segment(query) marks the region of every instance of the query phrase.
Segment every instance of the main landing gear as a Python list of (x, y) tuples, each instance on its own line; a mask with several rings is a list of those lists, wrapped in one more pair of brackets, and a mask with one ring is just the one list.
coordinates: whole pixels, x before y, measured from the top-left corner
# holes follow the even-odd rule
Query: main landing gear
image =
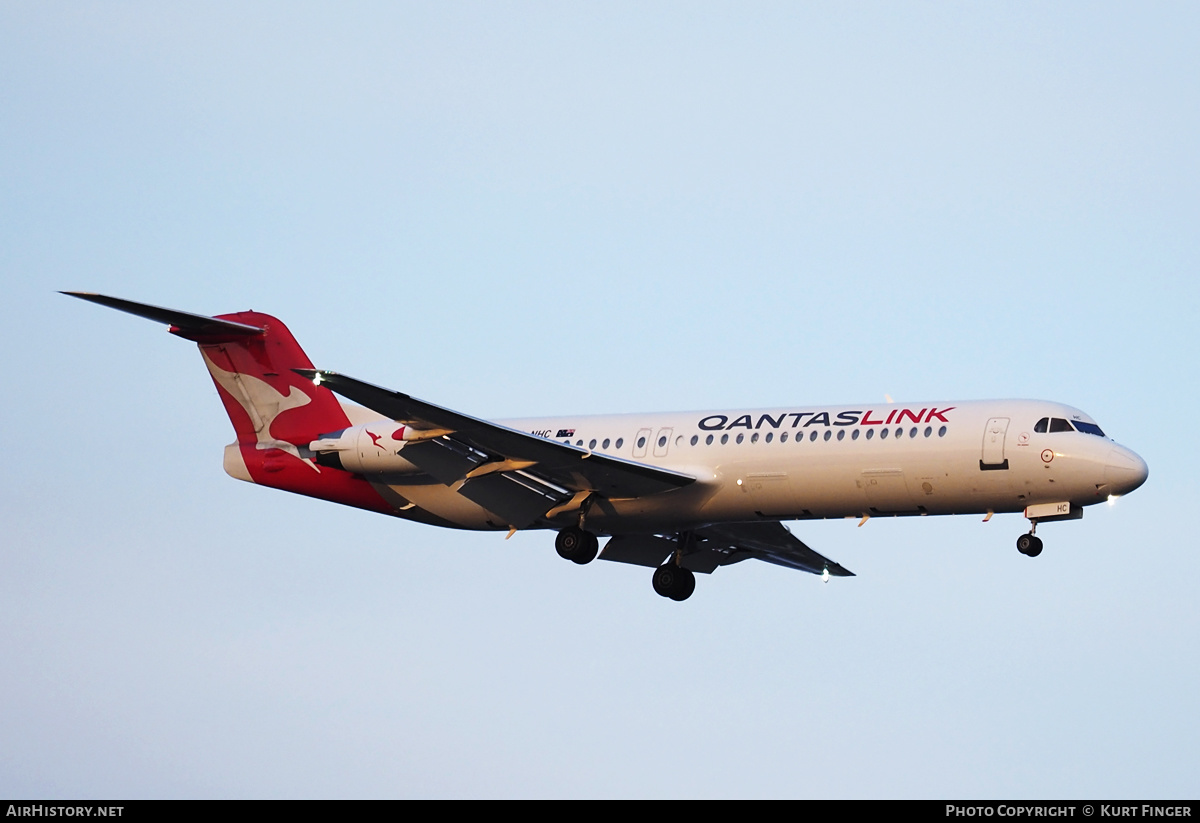
[(678, 601), (686, 600), (694, 591), (696, 583), (694, 573), (690, 570), (675, 564), (672, 558), (654, 571), (652, 582), (655, 590), (659, 595)]
[(555, 541), (556, 550), (560, 556), (573, 562), (581, 565), (589, 563), (598, 555), (598, 538), (592, 533), (578, 527), (570, 527), (559, 531)]
[[(655, 570), (652, 579), (654, 590), (660, 595), (676, 601), (686, 600), (693, 594), (696, 585), (695, 574), (690, 570), (678, 565), (676, 556), (679, 552), (673, 552), (671, 557)], [(598, 555), (598, 539), (596, 535), (582, 528), (576, 527), (568, 527), (559, 531), (555, 541), (556, 550), (561, 557), (581, 565), (591, 562)]]

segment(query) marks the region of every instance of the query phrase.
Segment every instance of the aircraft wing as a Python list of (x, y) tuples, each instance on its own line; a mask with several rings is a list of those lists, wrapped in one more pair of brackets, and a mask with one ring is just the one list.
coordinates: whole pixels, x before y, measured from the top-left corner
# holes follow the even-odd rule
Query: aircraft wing
[[(709, 574), (719, 567), (750, 559), (756, 559), (815, 574), (821, 574), (827, 570), (830, 576), (855, 576), (839, 564), (816, 552), (790, 533), (783, 523), (763, 521), (703, 526), (690, 531), (691, 537), (680, 560), (681, 565), (694, 572)], [(600, 554), (601, 559), (656, 568), (677, 550), (678, 544), (672, 535), (620, 535), (612, 538)]]
[(711, 525), (694, 530), (696, 535), (700, 537), (704, 548), (729, 552), (728, 558), (721, 563), (725, 565), (744, 559), (754, 558), (778, 565), (821, 575), (826, 569), (831, 576), (855, 576), (839, 564), (819, 554), (793, 535), (780, 521), (770, 522), (755, 522)]
[(333, 372), (295, 368), (296, 373), (314, 380), (344, 397), (421, 432), (420, 439), (404, 444), (403, 457), (445, 485), (459, 484), (458, 492), (518, 527), (528, 526), (554, 509), (574, 501), (577, 505), (591, 492), (608, 499), (634, 498), (674, 490), (695, 482), (693, 476), (601, 454), (489, 422)]

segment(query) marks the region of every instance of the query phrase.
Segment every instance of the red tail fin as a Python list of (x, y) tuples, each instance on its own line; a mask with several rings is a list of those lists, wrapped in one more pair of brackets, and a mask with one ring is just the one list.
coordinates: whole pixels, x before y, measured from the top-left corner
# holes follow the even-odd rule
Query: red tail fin
[(262, 334), (207, 340), (173, 327), (172, 332), (196, 340), (236, 432), (237, 443), (226, 448), (225, 469), (232, 476), (267, 486), (392, 514), (392, 509), (363, 477), (320, 466), (300, 452), (321, 435), (350, 427), (350, 421), (333, 392), (294, 373), (293, 368), (313, 369), (312, 363), (285, 325), (275, 317), (255, 312), (220, 315), (214, 319), (259, 327)]
[(225, 470), (232, 476), (255, 483), (385, 513), (396, 512), (363, 477), (335, 469), (319, 466), (307, 455), (307, 445), (321, 435), (350, 427), (349, 419), (333, 392), (294, 373), (293, 368), (312, 369), (313, 365), (285, 325), (275, 317), (253, 311), (207, 317), (96, 294), (64, 292), (73, 296), (170, 325), (171, 333), (197, 343), (236, 433), (237, 442), (225, 448)]
[(218, 316), (214, 319), (258, 327), (262, 333), (252, 336), (226, 337), (212, 342), (178, 327), (171, 328), (173, 333), (196, 340), (232, 422), (240, 444), (306, 446), (320, 435), (348, 427), (350, 422), (336, 397), (331, 391), (295, 374), (293, 368), (312, 368), (311, 362), (284, 324), (272, 316), (255, 312), (242, 312)]

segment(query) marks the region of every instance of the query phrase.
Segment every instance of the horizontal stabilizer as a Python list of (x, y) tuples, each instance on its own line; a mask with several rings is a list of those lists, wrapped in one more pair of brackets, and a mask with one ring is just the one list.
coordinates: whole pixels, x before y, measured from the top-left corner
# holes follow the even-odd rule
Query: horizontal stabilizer
[(260, 335), (265, 331), (261, 327), (184, 312), (93, 293), (64, 291), (60, 293), (169, 325), (171, 333), (195, 342), (208, 343), (224, 342), (251, 336)]

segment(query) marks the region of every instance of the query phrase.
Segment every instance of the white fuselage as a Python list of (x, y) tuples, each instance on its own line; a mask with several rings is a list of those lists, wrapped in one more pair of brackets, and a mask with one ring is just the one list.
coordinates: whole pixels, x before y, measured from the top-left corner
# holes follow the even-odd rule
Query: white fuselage
[[(682, 489), (633, 499), (604, 501), (588, 513), (588, 527), (600, 533), (667, 532), (712, 523), (864, 516), (1018, 512), (1039, 504), (1068, 504), (1072, 510), (1129, 492), (1145, 481), (1147, 469), (1140, 457), (1105, 436), (1081, 431), (1035, 431), (1039, 419), (1060, 419), (1095, 428), (1094, 421), (1077, 409), (1049, 401), (1004, 400), (789, 407), (763, 410), (582, 416), (501, 421), (502, 425), (604, 454), (693, 475), (698, 481)], [(392, 492), (448, 525), (471, 529), (507, 528), (486, 511), (403, 461), (403, 443), (387, 441), (390, 421), (358, 425), (361, 448), (358, 468), (382, 493)], [(380, 449), (380, 436), (392, 448)]]

